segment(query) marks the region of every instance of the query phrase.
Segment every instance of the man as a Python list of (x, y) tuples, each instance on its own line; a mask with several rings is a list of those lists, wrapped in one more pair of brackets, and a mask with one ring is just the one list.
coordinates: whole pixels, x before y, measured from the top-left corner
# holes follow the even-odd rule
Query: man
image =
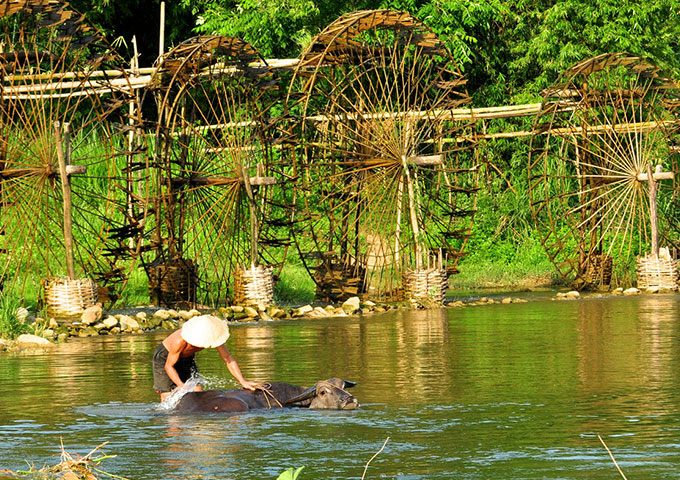
[[(225, 342), (229, 337), (229, 331), (227, 323), (211, 315), (202, 315), (191, 318), (182, 327), (166, 337), (156, 350), (153, 357), (154, 388), (160, 395), (160, 402), (164, 401), (171, 393), (174, 388), (182, 388), (187, 380), (197, 375), (198, 371), (194, 358), (194, 354), (206, 348), (216, 348), (229, 371), (243, 387), (249, 390), (255, 390), (258, 384), (245, 380), (237, 363), (225, 346)], [(200, 385), (193, 390), (201, 391)]]

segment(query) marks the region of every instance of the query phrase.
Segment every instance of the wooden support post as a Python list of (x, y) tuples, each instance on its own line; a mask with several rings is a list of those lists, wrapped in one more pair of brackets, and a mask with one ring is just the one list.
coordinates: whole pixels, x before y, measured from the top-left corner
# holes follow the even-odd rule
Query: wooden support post
[(160, 18), (159, 41), (159, 59), (164, 53), (165, 49), (164, 45), (165, 29), (165, 1), (161, 1), (160, 8)]
[(64, 123), (63, 128), (64, 139), (62, 139), (62, 128), (59, 121), (54, 122), (54, 130), (56, 142), (56, 147), (63, 198), (63, 224), (64, 242), (66, 259), (67, 275), (72, 280), (76, 279), (75, 275), (72, 224), (72, 203), (69, 177), (67, 171), (67, 165), (70, 161), (70, 132), (68, 123)]
[(416, 205), (415, 192), (413, 186), (413, 181), (408, 168), (406, 157), (403, 157), (403, 166), (405, 173), (408, 192), (409, 206), (410, 217), (413, 233), (415, 245), (416, 265), (417, 270), (422, 270), (422, 259), (420, 241), (420, 233), (416, 209)]
[(647, 164), (647, 172), (649, 184), (650, 213), (651, 229), (651, 254), (657, 259), (659, 254), (658, 231), (657, 195), (657, 182), (653, 174), (651, 165)]
[(251, 268), (256, 268), (258, 261), (258, 254), (259, 232), (257, 214), (257, 207), (246, 166), (241, 165), (237, 166), (240, 170), (242, 178), (248, 199), (250, 217), (251, 245)]
[[(409, 168), (409, 158), (412, 156), (402, 155), (402, 165), (405, 175), (405, 180), (407, 187), (411, 225), (413, 231), (416, 260), (416, 269), (421, 271), (423, 262), (422, 255), (422, 251), (420, 243), (420, 233), (418, 221), (415, 192), (413, 181)], [(404, 130), (403, 146), (404, 152), (410, 152), (413, 134), (413, 127), (412, 122), (405, 121)]]
[(398, 268), (400, 267), (400, 250), (401, 246), (400, 242), (401, 232), (402, 210), (403, 206), (404, 180), (403, 177), (399, 179), (397, 202), (397, 216), (396, 220), (395, 243), (395, 262)]
[[(129, 115), (128, 124), (130, 127), (128, 135), (128, 167), (134, 163), (135, 157), (133, 153), (135, 149), (135, 130), (131, 127), (134, 127), (135, 101), (129, 101)], [(128, 168), (127, 177), (127, 208), (130, 221), (136, 218), (136, 214), (134, 202), (135, 181), (134, 174), (131, 168)], [(131, 64), (132, 74), (137, 77), (138, 67), (138, 55), (136, 38), (133, 34), (132, 40), (134, 55)], [(128, 246), (131, 250), (135, 247), (133, 237), (128, 240)], [(137, 181), (139, 182), (140, 178), (138, 173)]]

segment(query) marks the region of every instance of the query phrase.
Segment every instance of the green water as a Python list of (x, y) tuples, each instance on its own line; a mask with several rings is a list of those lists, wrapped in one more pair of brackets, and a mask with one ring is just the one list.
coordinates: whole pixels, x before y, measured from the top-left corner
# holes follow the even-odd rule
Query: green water
[[(274, 478), (287, 467), (307, 466), (299, 479), (361, 478), (366, 463), (390, 437), (385, 449), (369, 464), (366, 479), (612, 479), (621, 477), (596, 435), (601, 435), (629, 479), (677, 478), (680, 461), (679, 317), (680, 294), (554, 302), (534, 297), (530, 303), (393, 313), (360, 318), (313, 319), (234, 326), (228, 345), (248, 379), (308, 384), (336, 375), (359, 383), (352, 391), (363, 405), (358, 411), (263, 411), (241, 414), (169, 415), (155, 410), (156, 395), (152, 390), (150, 355), (163, 334), (85, 339), (68, 342), (48, 354), (0, 354), (0, 468), (25, 469), (27, 460), (38, 466), (58, 463), (61, 440), (68, 452), (84, 454), (106, 440), (105, 453), (118, 456), (103, 463), (106, 471), (134, 479), (227, 479)], [(199, 368), (214, 389), (236, 386), (215, 351), (202, 351), (197, 357)]]

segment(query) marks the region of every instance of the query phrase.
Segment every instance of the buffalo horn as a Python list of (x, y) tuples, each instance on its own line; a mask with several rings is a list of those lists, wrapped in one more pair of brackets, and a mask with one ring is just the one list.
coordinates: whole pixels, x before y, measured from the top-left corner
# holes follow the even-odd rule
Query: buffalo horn
[(283, 402), (287, 404), (300, 402), (306, 400), (315, 396), (316, 394), (316, 386), (313, 386), (297, 396), (289, 399)]
[(348, 389), (346, 388), (351, 388), (355, 386), (356, 386), (356, 382), (349, 381), (347, 380), (343, 380), (344, 384), (344, 387), (342, 388)]

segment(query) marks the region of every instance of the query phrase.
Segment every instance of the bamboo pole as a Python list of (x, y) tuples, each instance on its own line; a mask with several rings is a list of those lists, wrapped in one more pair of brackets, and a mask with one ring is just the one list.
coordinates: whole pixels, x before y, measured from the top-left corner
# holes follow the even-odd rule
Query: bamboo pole
[[(129, 113), (128, 125), (130, 126), (128, 137), (128, 165), (133, 165), (135, 158), (134, 149), (135, 137), (134, 121), (135, 107), (135, 101), (131, 100), (128, 107)], [(128, 215), (133, 220), (136, 216), (134, 201), (135, 179), (131, 168), (128, 168), (127, 177), (127, 193)], [(131, 63), (131, 68), (134, 76), (138, 69), (138, 54), (136, 38), (134, 34), (132, 38), (133, 52), (133, 57)], [(135, 247), (133, 238), (130, 238), (128, 244), (129, 248), (132, 249)], [(137, 181), (141, 180), (138, 172)]]
[(257, 267), (258, 255), (259, 231), (257, 213), (257, 207), (247, 170), (247, 165), (243, 165), (237, 161), (237, 167), (240, 171), (242, 179), (248, 200), (250, 223), (250, 229), (251, 243), (250, 247), (251, 261), (251, 269)]
[(659, 253), (658, 232), (658, 223), (657, 200), (657, 182), (653, 174), (651, 165), (647, 164), (647, 172), (649, 184), (650, 217), (651, 225), (651, 252), (654, 258), (658, 258)]
[(159, 40), (159, 51), (158, 55), (161, 59), (165, 51), (165, 44), (164, 46), (165, 40), (165, 1), (161, 1), (160, 8), (160, 17)]
[(71, 280), (75, 280), (74, 254), (73, 247), (72, 220), (72, 201), (69, 177), (67, 173), (67, 165), (70, 160), (70, 133), (69, 124), (65, 122), (63, 125), (66, 149), (62, 143), (62, 128), (58, 120), (54, 124), (57, 156), (61, 181), (61, 185), (63, 197), (63, 227), (67, 274)]

